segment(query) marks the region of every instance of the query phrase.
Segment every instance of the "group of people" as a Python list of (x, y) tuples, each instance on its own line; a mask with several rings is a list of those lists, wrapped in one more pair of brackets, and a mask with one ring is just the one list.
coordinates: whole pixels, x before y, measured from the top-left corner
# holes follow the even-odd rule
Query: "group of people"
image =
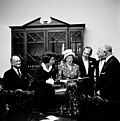
[(92, 53), (92, 48), (88, 46), (83, 49), (82, 55), (78, 56), (75, 56), (75, 53), (70, 49), (65, 50), (62, 54), (63, 58), (56, 68), (55, 62), (56, 62), (55, 58), (55, 54), (51, 52), (46, 52), (43, 56), (39, 68), (38, 67), (33, 75), (32, 80), (30, 84), (29, 83), (26, 73), (21, 70), (21, 62), (20, 57), (15, 55), (11, 57), (10, 61), (11, 63), (11, 69), (10, 69), (4, 73), (4, 81), (3, 88), (7, 90), (35, 90), (35, 94), (34, 99), (33, 101), (37, 109), (42, 113), (46, 113), (48, 108), (55, 100), (55, 91), (53, 87), (54, 82), (55, 81), (57, 76), (57, 81), (66, 80), (68, 81), (65, 83), (66, 89), (66, 93), (65, 91), (66, 98), (65, 103), (60, 106), (59, 109), (59, 113), (62, 115), (67, 115), (71, 116), (78, 115), (81, 113), (81, 95), (83, 94), (87, 96), (97, 96), (108, 101), (109, 102), (114, 102), (111, 104), (116, 103), (119, 104), (119, 97), (120, 99), (119, 91), (120, 93), (119, 86), (119, 81), (120, 65), (119, 61), (113, 54), (111, 45), (105, 45), (98, 48), (97, 55), (99, 60), (95, 59), (96, 58), (91, 57)]

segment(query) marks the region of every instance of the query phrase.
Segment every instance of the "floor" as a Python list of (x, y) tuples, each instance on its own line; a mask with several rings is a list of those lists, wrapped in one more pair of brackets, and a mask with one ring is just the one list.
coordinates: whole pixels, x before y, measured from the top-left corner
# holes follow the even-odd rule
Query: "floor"
[[(46, 118), (46, 121), (48, 121), (46, 117), (49, 116), (54, 116), (59, 119), (55, 120), (58, 121), (78, 121), (76, 120), (71, 118), (63, 117), (56, 115), (51, 114), (43, 115), (42, 116), (38, 114), (40, 113), (36, 112), (16, 112), (12, 113), (5, 113), (0, 116), (0, 121), (43, 121), (44, 118), (44, 121), (45, 121)], [(50, 119), (49, 121), (51, 121)]]
[[(38, 111), (27, 106), (27, 111), (26, 108), (26, 107), (22, 106), (24, 105), (19, 105), (19, 102), (18, 105), (17, 109), (11, 110), (7, 110), (6, 105), (5, 106), (1, 105), (0, 105), (0, 121), (43, 121), (41, 120), (46, 119), (46, 116), (52, 115), (58, 117), (59, 119), (55, 121), (120, 121), (120, 113), (119, 111), (117, 117), (112, 114), (109, 114), (104, 111), (104, 107), (103, 105), (102, 108), (98, 102), (99, 105), (89, 105), (87, 109), (88, 110), (83, 111), (79, 116), (75, 117), (70, 117), (60, 116), (54, 109), (54, 107), (52, 111), (51, 108), (48, 113), (45, 115), (40, 116)], [(61, 101), (59, 97), (58, 99), (60, 101)], [(0, 102), (0, 104), (2, 104), (2, 102)], [(86, 109), (86, 107), (83, 108)], [(28, 109), (33, 109), (31, 110)], [(97, 104), (96, 102), (95, 104)], [(22, 109), (24, 110), (21, 110)], [(101, 110), (98, 110), (99, 109)], [(114, 110), (113, 111), (114, 113)]]
[[(46, 121), (44, 120), (42, 119), (46, 119), (47, 116), (54, 116), (60, 119), (55, 120), (57, 121), (120, 121), (120, 118), (111, 118), (110, 115), (105, 114), (105, 112), (101, 112), (97, 113), (98, 112), (92, 112), (86, 113), (76, 118), (70, 117), (72, 118), (68, 117), (61, 116), (54, 112), (50, 112), (45, 115), (39, 115), (39, 112), (36, 110), (31, 110), (33, 111), (28, 112), (30, 111), (21, 111), (11, 112), (7, 111), (0, 113), (0, 121)], [(49, 120), (45, 120), (47, 121)], [(50, 119), (49, 121), (51, 121)]]

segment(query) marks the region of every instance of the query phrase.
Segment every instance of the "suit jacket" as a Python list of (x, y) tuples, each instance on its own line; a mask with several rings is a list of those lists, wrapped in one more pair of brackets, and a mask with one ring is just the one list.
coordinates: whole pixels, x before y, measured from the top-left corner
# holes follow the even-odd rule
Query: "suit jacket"
[(21, 79), (12, 67), (11, 69), (7, 70), (4, 74), (3, 79), (4, 77), (4, 84), (3, 85), (4, 89), (9, 90), (13, 90), (20, 89), (27, 90), (28, 88), (28, 81), (26, 75), (26, 74), (22, 69), (21, 72), (22, 76)]
[(120, 92), (119, 82), (120, 80), (120, 64), (116, 57), (114, 56), (112, 56), (112, 58), (111, 56), (103, 67), (100, 75), (97, 79), (96, 89), (99, 90), (100, 90), (101, 97), (104, 98), (108, 99), (109, 100), (115, 100), (119, 98)]
[(83, 81), (80, 86), (82, 90), (80, 90), (84, 92), (82, 93), (86, 92), (84, 93), (88, 94), (92, 96), (94, 93), (94, 73), (96, 66), (96, 59), (91, 57), (89, 59), (89, 63), (88, 74), (86, 74), (86, 70), (81, 56), (77, 56), (79, 57), (75, 58), (74, 62), (79, 65), (80, 75), (82, 77), (89, 77), (89, 79), (83, 80)]
[(79, 69), (81, 74), (80, 75), (81, 77), (85, 77), (88, 76), (93, 78), (94, 77), (94, 73), (96, 66), (96, 59), (91, 57), (89, 59), (89, 63), (88, 74), (86, 74), (86, 72), (84, 64), (81, 56), (78, 56), (74, 61), (75, 63), (79, 65)]

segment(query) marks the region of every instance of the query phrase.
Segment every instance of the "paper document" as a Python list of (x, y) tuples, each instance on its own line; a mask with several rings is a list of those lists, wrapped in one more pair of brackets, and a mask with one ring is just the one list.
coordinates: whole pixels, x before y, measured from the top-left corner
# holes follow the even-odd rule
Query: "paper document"
[(78, 77), (78, 80), (88, 79), (90, 77)]
[(56, 89), (55, 92), (62, 92), (66, 91), (67, 88), (63, 88), (59, 89)]
[(68, 83), (67, 82), (68, 80), (60, 80), (60, 82)]
[(46, 117), (47, 118), (53, 120), (58, 120), (59, 118), (55, 116), (51, 115)]
[(53, 121), (55, 120), (47, 119), (43, 119), (41, 120), (39, 121)]
[(42, 121), (52, 121), (59, 120), (59, 118), (55, 116), (51, 115), (50, 116), (46, 116), (46, 119), (39, 120)]

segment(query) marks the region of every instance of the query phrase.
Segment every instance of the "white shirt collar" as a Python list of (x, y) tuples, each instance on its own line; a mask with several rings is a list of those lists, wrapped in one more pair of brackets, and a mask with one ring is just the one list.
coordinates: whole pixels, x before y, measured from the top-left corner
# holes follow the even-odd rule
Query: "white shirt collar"
[(13, 68), (18, 75), (18, 71), (16, 70), (19, 70), (20, 74), (21, 73), (20, 69), (15, 68), (14, 66)]
[(52, 68), (51, 64), (48, 69), (44, 63), (41, 64), (41, 65), (46, 72), (50, 72)]
[(82, 57), (85, 68), (86, 72), (86, 74), (88, 74), (89, 62), (89, 61), (84, 59), (84, 57)]
[(99, 64), (99, 76), (101, 72), (104, 64), (105, 62), (105, 60), (103, 60), (101, 61), (100, 59)]

